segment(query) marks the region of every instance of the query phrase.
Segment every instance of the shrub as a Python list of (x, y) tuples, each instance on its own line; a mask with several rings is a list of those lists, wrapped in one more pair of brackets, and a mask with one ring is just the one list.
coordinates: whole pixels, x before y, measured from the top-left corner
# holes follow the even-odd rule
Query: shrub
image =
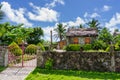
[(25, 48), (25, 53), (30, 54), (36, 54), (37, 48), (37, 46), (33, 44), (29, 44), (31, 45), (27, 46), (26, 50)]
[(98, 50), (101, 49), (105, 50), (107, 48), (107, 44), (101, 40), (98, 40), (94, 41), (92, 45), (94, 50)]
[(50, 57), (46, 62), (45, 64), (45, 68), (48, 69), (52, 69), (53, 65), (53, 61)]
[(45, 50), (44, 46), (40, 43), (38, 43), (37, 46), (39, 46), (42, 51), (46, 51)]
[(22, 49), (14, 42), (13, 42), (9, 45), (9, 49), (11, 53), (17, 56), (20, 56), (22, 53)]
[(92, 50), (92, 45), (90, 44), (87, 44), (83, 45), (83, 50)]
[(80, 44), (71, 44), (67, 46), (66, 45), (66, 50), (69, 51), (80, 51)]
[(49, 46), (44, 46), (46, 52), (47, 51), (49, 50)]
[(110, 52), (110, 44), (106, 49), (105, 51), (108, 52)]
[(118, 45), (120, 45), (118, 41), (115, 45), (115, 51), (120, 51), (120, 46)]

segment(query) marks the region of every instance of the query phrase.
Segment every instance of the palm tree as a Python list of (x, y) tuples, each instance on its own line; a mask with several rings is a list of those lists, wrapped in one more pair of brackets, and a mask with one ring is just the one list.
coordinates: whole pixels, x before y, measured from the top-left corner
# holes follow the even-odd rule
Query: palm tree
[(92, 21), (90, 21), (86, 24), (91, 28), (99, 28), (100, 22), (99, 24), (98, 20), (92, 19)]
[(80, 23), (79, 28), (83, 28), (83, 25), (81, 24)]
[(56, 26), (58, 27), (53, 30), (56, 32), (55, 37), (60, 39), (61, 42), (65, 37), (65, 33), (66, 31), (65, 27), (67, 27), (62, 25), (64, 24), (60, 23)]

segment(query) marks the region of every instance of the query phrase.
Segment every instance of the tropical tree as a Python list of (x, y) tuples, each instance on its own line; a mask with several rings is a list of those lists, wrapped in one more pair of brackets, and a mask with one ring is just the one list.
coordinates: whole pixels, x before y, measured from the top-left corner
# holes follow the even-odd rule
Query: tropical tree
[(93, 19), (86, 24), (91, 28), (98, 28), (100, 24), (98, 21), (98, 20)]
[(80, 23), (79, 28), (82, 28), (85, 27), (81, 24)]
[(98, 40), (102, 40), (102, 41), (107, 43), (108, 44), (112, 43), (110, 42), (113, 41), (113, 38), (111, 34), (107, 28), (105, 26), (100, 32), (99, 37), (98, 35)]
[(58, 27), (53, 30), (57, 33), (53, 36), (56, 36), (54, 37), (58, 39), (59, 38), (61, 42), (65, 37), (66, 28), (65, 30), (66, 26), (62, 26), (64, 25), (61, 23), (60, 23), (56, 26)]
[(30, 33), (27, 39), (28, 44), (37, 44), (42, 41), (41, 37), (44, 36), (44, 33), (41, 27), (35, 27), (34, 29), (33, 27), (33, 32)]

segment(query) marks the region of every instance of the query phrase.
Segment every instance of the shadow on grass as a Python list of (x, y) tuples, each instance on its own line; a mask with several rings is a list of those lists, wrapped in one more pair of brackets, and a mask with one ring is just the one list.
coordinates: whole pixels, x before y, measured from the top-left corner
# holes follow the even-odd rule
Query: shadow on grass
[(116, 79), (120, 79), (120, 73), (106, 72), (98, 72), (88, 71), (90, 72), (85, 71), (71, 70), (50, 70), (38, 68), (37, 68), (31, 73), (34, 75), (38, 73), (44, 74), (48, 75), (46, 74), (50, 74), (53, 75), (51, 74), (60, 75), (64, 75), (70, 77), (68, 76), (73, 76), (78, 77), (92, 79), (107, 79), (105, 80), (109, 79), (116, 80)]
[(0, 72), (1, 72), (6, 69), (6, 67), (0, 66)]

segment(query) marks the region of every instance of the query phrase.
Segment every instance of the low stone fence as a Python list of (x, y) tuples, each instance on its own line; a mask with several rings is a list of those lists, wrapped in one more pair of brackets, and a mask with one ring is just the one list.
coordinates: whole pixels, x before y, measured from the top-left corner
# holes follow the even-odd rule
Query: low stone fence
[[(44, 69), (46, 61), (50, 59), (54, 60), (53, 61), (53, 69), (69, 69), (82, 70), (86, 70), (90, 71), (88, 70), (97, 71), (112, 71), (111, 68), (112, 68), (111, 65), (112, 65), (111, 60), (111, 54), (108, 52), (109, 53), (105, 52), (79, 52), (81, 51), (76, 52), (72, 51), (64, 52), (50, 52), (52, 51), (42, 52), (38, 51), (37, 56), (38, 57), (37, 60), (37, 66), (39, 67), (43, 67)], [(116, 69), (116, 71), (119, 71), (120, 69), (120, 53), (118, 52), (116, 53), (115, 54), (115, 61), (116, 65), (114, 66)]]
[(6, 46), (0, 46), (0, 66), (7, 66), (8, 64), (8, 50)]

